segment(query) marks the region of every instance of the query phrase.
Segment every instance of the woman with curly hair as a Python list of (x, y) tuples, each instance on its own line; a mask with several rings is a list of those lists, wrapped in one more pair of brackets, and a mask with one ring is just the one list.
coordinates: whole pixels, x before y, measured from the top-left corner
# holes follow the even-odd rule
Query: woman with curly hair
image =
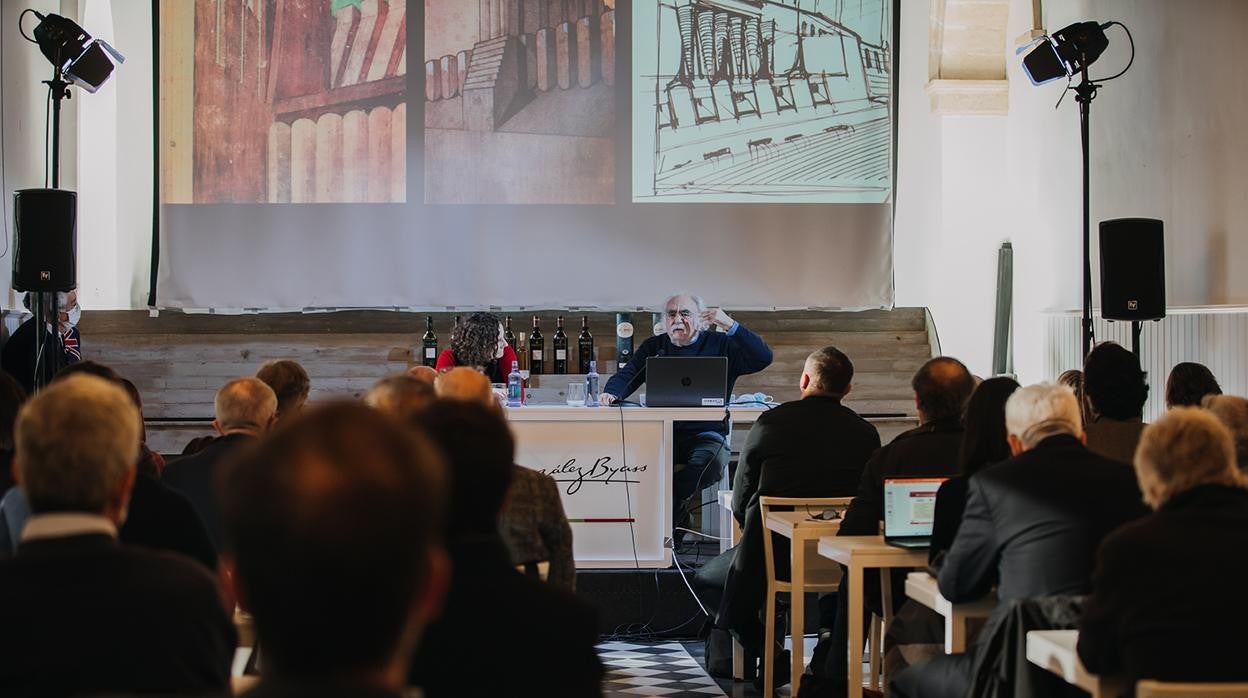
[(490, 313), (478, 312), (471, 315), (452, 331), (449, 347), (439, 355), (435, 368), (439, 372), (458, 366), (474, 367), (480, 370), (494, 383), (505, 383), (513, 362), (518, 361), (515, 352), (504, 340), (503, 327), (497, 316)]

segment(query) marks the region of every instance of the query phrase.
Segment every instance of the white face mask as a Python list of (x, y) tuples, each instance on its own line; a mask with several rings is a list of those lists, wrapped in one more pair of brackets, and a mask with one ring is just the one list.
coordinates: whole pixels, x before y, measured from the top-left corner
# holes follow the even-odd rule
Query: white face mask
[(82, 312), (82, 308), (76, 304), (68, 310), (68, 321), (64, 324), (69, 328), (75, 327), (79, 322)]

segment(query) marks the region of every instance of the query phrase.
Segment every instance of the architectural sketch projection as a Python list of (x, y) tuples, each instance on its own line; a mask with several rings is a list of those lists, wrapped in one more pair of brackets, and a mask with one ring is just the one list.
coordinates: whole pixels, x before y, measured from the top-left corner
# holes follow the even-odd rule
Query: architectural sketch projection
[(885, 203), (892, 195), (892, 132), (891, 113), (893, 0), (636, 0), (634, 4), (634, 129), (633, 193), (635, 201), (669, 201)]
[(496, 203), (522, 204), (614, 203), (614, 136), (615, 0), (425, 0), (425, 202), (432, 204)]

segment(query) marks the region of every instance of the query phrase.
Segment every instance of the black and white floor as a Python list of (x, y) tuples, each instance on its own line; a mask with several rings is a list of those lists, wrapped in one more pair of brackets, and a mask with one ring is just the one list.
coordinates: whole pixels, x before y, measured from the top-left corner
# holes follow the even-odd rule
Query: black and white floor
[[(763, 694), (749, 682), (734, 682), (730, 679), (714, 679), (707, 674), (703, 657), (703, 643), (699, 641), (685, 642), (659, 640), (651, 642), (631, 641), (607, 641), (597, 647), (606, 671), (602, 692), (606, 698), (619, 698), (641, 696), (664, 696), (674, 698), (703, 698), (708, 696), (739, 698), (754, 698)], [(790, 687), (784, 686), (775, 692), (778, 697), (790, 696)]]

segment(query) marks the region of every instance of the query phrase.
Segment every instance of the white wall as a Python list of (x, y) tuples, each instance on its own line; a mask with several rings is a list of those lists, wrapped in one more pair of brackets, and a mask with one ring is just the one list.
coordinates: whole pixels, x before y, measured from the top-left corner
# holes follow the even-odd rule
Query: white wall
[[(1009, 45), (1010, 115), (994, 118), (931, 115), (926, 94), (928, 1), (903, 4), (896, 261), (898, 305), (930, 305), (945, 353), (963, 358), (977, 374), (990, 372), (996, 249), (1004, 240), (1013, 242), (1015, 265), (1015, 366), (1023, 381), (1046, 379), (1043, 311), (1076, 308), (1080, 305), (1081, 181), (1077, 106), (1071, 93), (1055, 111), (1063, 84), (1031, 87)], [(1123, 20), (1136, 36), (1136, 64), (1124, 78), (1106, 84), (1092, 107), (1092, 195), (1094, 298), (1098, 300), (1096, 222), (1124, 216), (1158, 217), (1166, 222), (1168, 303), (1172, 305), (1248, 304), (1248, 278), (1236, 273), (1248, 260), (1248, 199), (1239, 191), (1248, 180), (1248, 142), (1239, 131), (1248, 121), (1248, 93), (1238, 72), (1246, 52), (1236, 35), (1248, 24), (1248, 3), (1231, 0), (1050, 0), (1044, 3), (1044, 23), (1050, 31), (1083, 19)], [(1115, 73), (1130, 56), (1126, 37), (1116, 28), (1110, 30), (1111, 47), (1094, 67), (1093, 76)], [(1011, 40), (1030, 28), (1030, 0), (1012, 0), (1007, 37)]]

